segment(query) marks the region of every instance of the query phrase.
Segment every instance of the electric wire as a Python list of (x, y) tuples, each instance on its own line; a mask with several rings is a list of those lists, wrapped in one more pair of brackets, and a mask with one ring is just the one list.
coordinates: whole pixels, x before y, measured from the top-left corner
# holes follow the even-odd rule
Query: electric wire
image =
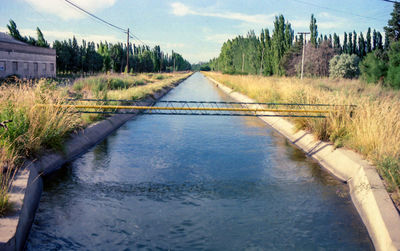
[[(292, 1), (308, 5), (333, 11), (337, 12), (341, 12), (347, 14), (351, 14), (351, 15), (367, 19), (371, 19), (379, 21), (385, 21), (374, 17), (365, 16), (361, 15), (348, 11), (332, 8), (308, 2), (300, 0), (294, 0)], [(389, 0), (382, 0), (385, 1), (391, 1)]]
[(100, 21), (108, 25), (124, 32), (125, 33), (127, 33), (127, 30), (113, 24), (109, 22), (108, 22), (101, 18), (85, 10), (72, 2), (68, 0), (63, 0), (66, 2), (83, 12)]

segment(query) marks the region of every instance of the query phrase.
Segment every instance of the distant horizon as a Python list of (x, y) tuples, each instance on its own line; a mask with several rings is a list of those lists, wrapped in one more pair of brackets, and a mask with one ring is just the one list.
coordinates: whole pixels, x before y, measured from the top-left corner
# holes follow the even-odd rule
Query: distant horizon
[[(211, 59), (218, 56), (221, 47), (224, 42), (240, 35), (245, 36), (249, 30), (254, 30), (257, 37), (263, 28), (268, 28), (272, 33), (274, 17), (282, 14), (291, 25), (295, 32), (302, 31), (308, 31), (311, 14), (316, 16), (319, 34), (327, 35), (337, 33), (343, 42), (343, 33), (353, 31), (366, 33), (368, 26), (379, 31), (384, 35), (383, 27), (387, 24), (394, 5), (387, 2), (376, 0), (367, 3), (361, 0), (351, 1), (340, 0), (333, 3), (327, 3), (321, 0), (314, 1), (304, 0), (293, 1), (289, 0), (279, 1), (273, 0), (261, 3), (255, 0), (250, 0), (245, 3), (237, 0), (233, 1), (185, 1), (139, 0), (133, 4), (127, 0), (70, 0), (75, 4), (124, 29), (129, 27), (133, 34), (146, 44), (152, 47), (159, 44), (163, 52), (170, 54), (172, 50), (180, 54), (192, 64), (207, 62)], [(63, 0), (17, 0), (3, 3), (0, 13), (0, 32), (8, 32), (7, 25), (10, 19), (15, 21), (22, 35), (36, 37), (36, 26), (41, 29), (46, 40), (51, 44), (56, 40), (65, 40), (75, 36), (79, 43), (83, 40), (96, 42), (126, 43), (126, 34), (108, 26), (72, 7)], [(140, 45), (139, 40), (132, 40), (135, 44)]]

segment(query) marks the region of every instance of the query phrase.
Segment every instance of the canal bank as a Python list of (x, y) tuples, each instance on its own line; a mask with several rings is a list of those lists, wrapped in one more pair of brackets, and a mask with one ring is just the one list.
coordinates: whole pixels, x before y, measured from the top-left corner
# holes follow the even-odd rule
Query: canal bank
[[(317, 140), (312, 134), (302, 130), (296, 130), (294, 125), (282, 118), (274, 117), (259, 117), (265, 122), (289, 140), (293, 144), (305, 152), (307, 156), (311, 157), (318, 161), (322, 167), (324, 167), (334, 175), (349, 185), (352, 200), (360, 215), (377, 250), (400, 250), (400, 216), (389, 196), (375, 168), (358, 154), (352, 151), (344, 149), (335, 149), (331, 143)], [(242, 102), (255, 102), (254, 100), (240, 93), (239, 93), (209, 77), (206, 77), (225, 93), (237, 101)]]
[[(247, 249), (304, 250), (326, 249), (333, 250), (374, 250), (365, 227), (351, 202), (347, 187), (322, 169), (311, 159), (289, 144), (287, 140), (257, 118), (202, 116), (171, 116), (143, 115), (129, 121), (99, 144), (44, 181), (44, 190), (27, 245), (27, 250), (70, 250), (77, 249), (102, 250), (145, 249), (184, 250), (243, 250)], [(169, 93), (161, 100), (233, 101), (223, 93), (200, 74), (195, 74)]]
[[(65, 144), (63, 153), (58, 153), (50, 152), (44, 155), (38, 160), (33, 161), (27, 160), (23, 167), (19, 170), (14, 180), (9, 194), (14, 210), (12, 214), (0, 219), (0, 250), (23, 250), (33, 222), (43, 189), (43, 177), (52, 173), (61, 168), (63, 164), (74, 159), (98, 143), (129, 120), (135, 117), (138, 114), (118, 114), (105, 119), (89, 126), (83, 130), (71, 135), (69, 140)], [(142, 102), (146, 105), (152, 105), (159, 99), (190, 76), (191, 74), (186, 77), (159, 91), (147, 96)]]

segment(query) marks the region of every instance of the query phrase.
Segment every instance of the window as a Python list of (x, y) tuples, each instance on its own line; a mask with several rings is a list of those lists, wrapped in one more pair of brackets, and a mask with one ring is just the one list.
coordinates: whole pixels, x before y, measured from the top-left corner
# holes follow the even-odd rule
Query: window
[(34, 63), (34, 73), (36, 73), (37, 75), (38, 71), (38, 63)]
[(0, 71), (5, 71), (6, 69), (6, 65), (5, 61), (0, 61)]
[(18, 62), (12, 62), (12, 69), (13, 73), (18, 72)]
[(46, 73), (46, 63), (41, 64), (44, 66), (42, 66), (43, 72), (44, 73)]
[(24, 68), (23, 66), (24, 72), (28, 72), (29, 70), (29, 63), (28, 62), (24, 62)]
[(51, 63), (50, 66), (50, 70), (52, 74), (54, 71), (54, 63)]

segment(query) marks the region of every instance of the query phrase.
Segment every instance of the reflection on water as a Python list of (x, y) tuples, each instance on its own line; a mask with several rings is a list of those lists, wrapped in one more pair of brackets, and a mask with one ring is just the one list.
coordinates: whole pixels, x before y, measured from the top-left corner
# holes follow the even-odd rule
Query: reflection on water
[[(28, 250), (183, 250), (337, 250), (369, 250), (373, 248), (367, 233), (349, 199), (347, 187), (328, 174), (299, 150), (292, 147), (285, 139), (255, 118), (179, 116), (140, 116), (122, 127), (104, 141), (47, 179), (41, 201), (28, 243)], [(164, 98), (170, 100), (222, 100), (227, 98), (216, 90), (202, 75), (196, 73)]]

